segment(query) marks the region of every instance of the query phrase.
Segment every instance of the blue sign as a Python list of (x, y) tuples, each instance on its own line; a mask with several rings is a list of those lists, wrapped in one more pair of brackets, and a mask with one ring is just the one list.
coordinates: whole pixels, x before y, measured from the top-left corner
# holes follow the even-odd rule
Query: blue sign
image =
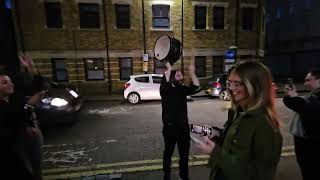
[(230, 49), (226, 51), (225, 54), (225, 59), (235, 59), (235, 51), (234, 50), (230, 50)]
[(12, 8), (11, 1), (12, 0), (5, 0), (5, 5), (7, 9), (11, 9)]

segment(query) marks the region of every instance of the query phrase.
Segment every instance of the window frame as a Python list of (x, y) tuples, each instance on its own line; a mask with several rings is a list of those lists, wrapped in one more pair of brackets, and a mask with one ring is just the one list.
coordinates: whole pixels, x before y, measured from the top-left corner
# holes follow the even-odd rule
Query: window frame
[[(167, 69), (165, 63), (167, 62), (161, 62), (155, 58), (154, 59), (154, 74), (164, 74), (164, 73), (166, 70)], [(157, 72), (158, 70), (162, 72), (163, 73), (159, 73)]]
[[(119, 77), (120, 81), (123, 81), (128, 80), (133, 73), (133, 61), (132, 57), (119, 57), (119, 72), (120, 76)], [(125, 67), (125, 69), (123, 69), (122, 64), (123, 64), (122, 60), (125, 60), (128, 59), (130, 60), (130, 67)], [(123, 73), (122, 71), (127, 69), (128, 69), (129, 69), (130, 72), (128, 77), (123, 77)]]
[[(59, 29), (63, 28), (62, 8), (61, 4), (62, 3), (57, 1), (53, 2), (49, 1), (44, 1), (44, 7), (46, 22), (46, 28), (55, 29)], [(52, 20), (54, 20), (53, 24), (52, 21)], [(51, 9), (50, 7), (51, 5)]]
[[(115, 9), (115, 12), (116, 26), (117, 29), (131, 29), (131, 21), (130, 16), (131, 18), (130, 13), (131, 15), (130, 9), (130, 5), (128, 4), (116, 4), (114, 5)], [(122, 7), (128, 8), (126, 13), (128, 14), (122, 14), (122, 13), (118, 10)], [(129, 21), (124, 23), (122, 21), (120, 24), (120, 20), (123, 19), (125, 19), (125, 21)], [(126, 16), (128, 17), (125, 17)]]
[[(101, 80), (105, 80), (104, 62), (104, 59), (102, 58), (83, 58), (84, 62), (85, 74), (86, 80), (91, 81)], [(88, 69), (87, 62), (86, 60), (91, 60), (89, 59), (94, 60), (98, 60), (102, 61), (102, 68), (96, 69)], [(102, 71), (103, 77), (101, 78), (97, 78), (93, 79), (88, 77), (89, 74), (87, 73), (90, 71)]]
[[(167, 4), (152, 4), (152, 28), (157, 29), (170, 29), (171, 27), (171, 23), (170, 19), (171, 20), (170, 16), (171, 6)], [(159, 15), (161, 16), (155, 16), (154, 13), (154, 9), (157, 7), (166, 7), (170, 8), (168, 10), (168, 15), (166, 16), (162, 15), (164, 16)], [(155, 19), (168, 19), (168, 25), (166, 26), (155, 26)]]
[[(255, 18), (256, 8), (252, 7), (242, 7), (241, 9), (242, 13), (241, 20), (241, 29), (245, 31), (254, 31), (255, 29)], [(252, 13), (252, 16), (250, 21), (248, 18), (248, 20), (244, 18), (248, 17), (248, 14), (245, 13), (245, 10), (249, 10), (250, 9)], [(251, 28), (249, 29), (248, 30), (246, 26), (250, 26), (248, 25), (244, 26), (246, 25), (243, 23), (248, 22), (251, 21)]]
[[(197, 30), (203, 30), (207, 29), (207, 8), (206, 6), (196, 5), (194, 7), (194, 29)], [(204, 20), (204, 24), (199, 25), (199, 24), (196, 23), (199, 22), (199, 18), (201, 18), (201, 10), (205, 9), (203, 10), (205, 10)]]
[[(226, 25), (226, 7), (222, 6), (213, 6), (213, 13), (212, 11), (213, 15), (213, 23), (212, 25), (214, 30), (224, 30)], [(216, 8), (223, 8), (223, 17), (221, 21), (221, 19), (217, 20), (216, 16), (215, 12), (216, 13), (215, 7)], [(223, 26), (222, 27), (218, 26), (222, 24), (220, 24), (216, 25), (219, 27), (215, 27), (215, 26), (218, 20), (218, 22), (223, 22)]]
[[(52, 73), (55, 81), (60, 82), (68, 82), (69, 80), (68, 68), (67, 67), (66, 58), (52, 58), (50, 59), (51, 61), (52, 69)], [(64, 80), (60, 80), (57, 78), (57, 74), (59, 74), (56, 72), (65, 72), (66, 76), (66, 79)], [(62, 61), (64, 62), (65, 68), (57, 68), (57, 62), (56, 62), (57, 60)]]
[[(225, 59), (224, 61), (224, 56), (220, 55), (222, 56), (213, 56), (212, 59), (213, 57), (212, 61), (213, 59), (212, 66), (213, 64), (212, 69), (213, 67), (212, 71), (213, 75), (218, 74), (224, 73), (224, 63)], [(221, 62), (218, 63), (214, 63), (218, 61), (219, 61)], [(216, 71), (216, 69), (219, 69), (219, 72)], [(220, 68), (219, 66), (220, 64)]]
[[(202, 77), (206, 77), (206, 56), (195, 56), (195, 72), (197, 76), (197, 77), (201, 78)], [(197, 63), (202, 62), (203, 62), (202, 66), (203, 65), (202, 69), (203, 67), (203, 71), (202, 74), (199, 74), (199, 66), (202, 65)]]
[[(86, 3), (80, 2), (82, 3), (78, 3), (79, 17), (79, 25), (80, 29), (101, 29), (101, 25), (100, 4), (96, 3)], [(96, 7), (97, 12), (95, 12), (95, 14), (92, 12), (91, 11), (89, 15), (88, 12), (89, 11), (83, 12), (83, 9), (85, 6), (89, 6), (89, 8)], [(86, 23), (91, 22), (86, 19), (91, 19), (92, 21), (92, 17), (96, 17), (95, 18), (96, 23), (94, 24), (84, 24)]]

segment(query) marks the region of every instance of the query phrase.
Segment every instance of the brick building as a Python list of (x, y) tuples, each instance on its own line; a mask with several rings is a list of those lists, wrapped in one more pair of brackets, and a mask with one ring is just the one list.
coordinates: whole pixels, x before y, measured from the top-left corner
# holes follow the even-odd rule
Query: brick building
[[(183, 42), (183, 56), (175, 66), (187, 73), (187, 67), (191, 59), (195, 61), (197, 73), (202, 83), (214, 74), (224, 72), (224, 54), (229, 46), (237, 45), (238, 49), (237, 53), (238, 59), (257, 58), (264, 47), (264, 11), (265, 4), (264, 0), (238, 0), (238, 11), (236, 11), (237, 0), (92, 0), (15, 0), (14, 12), (18, 26), (20, 38), (19, 46), (34, 58), (35, 63), (41, 74), (57, 81), (74, 84), (80, 88), (83, 93), (98, 93), (119, 92), (123, 91), (123, 85), (131, 74), (138, 74), (145, 73), (143, 67), (143, 54), (148, 54), (148, 64), (146, 73), (162, 73), (165, 66), (154, 59), (153, 50), (156, 39), (163, 34), (175, 37)], [(236, 15), (238, 19), (238, 28), (236, 28)]]

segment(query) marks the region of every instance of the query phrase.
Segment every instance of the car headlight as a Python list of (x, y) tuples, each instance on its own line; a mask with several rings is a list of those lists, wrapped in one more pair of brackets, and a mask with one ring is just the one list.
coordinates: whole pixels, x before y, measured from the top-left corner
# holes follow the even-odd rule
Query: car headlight
[(79, 95), (75, 92), (75, 91), (71, 90), (69, 92), (74, 98), (78, 98)]
[(60, 98), (54, 98), (53, 100), (52, 98), (51, 105), (54, 106), (59, 107), (67, 105), (69, 103), (65, 100)]

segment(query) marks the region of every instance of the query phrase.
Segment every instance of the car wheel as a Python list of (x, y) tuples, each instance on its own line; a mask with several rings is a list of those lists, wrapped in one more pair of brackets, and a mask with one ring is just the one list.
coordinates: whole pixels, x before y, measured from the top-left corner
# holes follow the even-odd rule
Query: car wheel
[(128, 101), (132, 104), (136, 104), (140, 102), (140, 97), (138, 93), (130, 93), (128, 96)]
[(220, 100), (229, 101), (230, 99), (230, 95), (228, 91), (227, 90), (223, 90), (220, 94), (219, 96)]

